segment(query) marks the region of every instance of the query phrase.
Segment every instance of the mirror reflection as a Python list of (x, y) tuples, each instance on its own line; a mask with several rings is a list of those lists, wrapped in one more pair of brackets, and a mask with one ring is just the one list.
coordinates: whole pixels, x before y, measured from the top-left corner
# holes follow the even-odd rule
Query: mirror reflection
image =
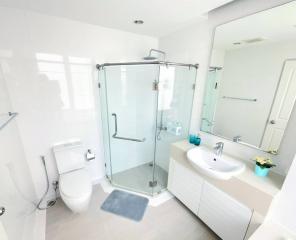
[(201, 125), (201, 130), (216, 135), (229, 139), (235, 142), (242, 143), (276, 154), (278, 150), (295, 103), (296, 93), (296, 1), (287, 4), (248, 16), (217, 27), (215, 31), (214, 43), (213, 47), (205, 92)]

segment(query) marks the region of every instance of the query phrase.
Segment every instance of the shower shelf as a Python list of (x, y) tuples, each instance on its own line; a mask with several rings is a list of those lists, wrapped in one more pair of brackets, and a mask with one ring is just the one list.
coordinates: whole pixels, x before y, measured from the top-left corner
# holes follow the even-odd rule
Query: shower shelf
[(12, 119), (18, 115), (18, 113), (16, 112), (10, 112), (6, 113), (0, 114), (0, 119), (4, 118), (8, 118), (6, 119), (2, 122), (2, 120), (0, 120), (0, 130), (2, 130)]

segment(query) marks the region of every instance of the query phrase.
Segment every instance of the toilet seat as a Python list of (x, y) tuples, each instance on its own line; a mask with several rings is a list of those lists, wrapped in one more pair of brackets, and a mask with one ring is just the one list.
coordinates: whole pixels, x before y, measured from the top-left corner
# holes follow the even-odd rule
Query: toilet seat
[(60, 181), (59, 185), (60, 189), (60, 193), (67, 198), (72, 199), (79, 199), (84, 198), (90, 195), (92, 191), (92, 184), (91, 179), (88, 173), (85, 169), (80, 169), (69, 172), (60, 175)]

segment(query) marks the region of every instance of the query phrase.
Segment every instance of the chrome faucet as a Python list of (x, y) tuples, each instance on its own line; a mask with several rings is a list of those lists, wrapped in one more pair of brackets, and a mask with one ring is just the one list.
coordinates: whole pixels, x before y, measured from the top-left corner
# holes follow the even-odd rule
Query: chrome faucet
[(242, 137), (239, 135), (238, 136), (234, 136), (233, 139), (234, 142), (240, 142)]
[(223, 151), (224, 145), (224, 143), (222, 142), (217, 142), (215, 146), (214, 147), (215, 154), (218, 156), (221, 156)]

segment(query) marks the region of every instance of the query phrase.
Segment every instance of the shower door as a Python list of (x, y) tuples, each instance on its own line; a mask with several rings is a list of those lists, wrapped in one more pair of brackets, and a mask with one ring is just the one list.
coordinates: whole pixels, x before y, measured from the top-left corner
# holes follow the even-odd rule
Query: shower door
[(101, 94), (101, 100), (104, 141), (105, 154), (107, 175), (110, 179), (113, 185), (127, 189), (148, 194), (153, 194), (153, 175), (155, 152), (155, 145), (157, 117), (157, 103), (158, 93), (155, 88), (155, 84), (158, 80), (159, 69), (159, 65), (151, 64), (145, 65), (131, 65), (105, 66), (103, 70), (100, 74)]

